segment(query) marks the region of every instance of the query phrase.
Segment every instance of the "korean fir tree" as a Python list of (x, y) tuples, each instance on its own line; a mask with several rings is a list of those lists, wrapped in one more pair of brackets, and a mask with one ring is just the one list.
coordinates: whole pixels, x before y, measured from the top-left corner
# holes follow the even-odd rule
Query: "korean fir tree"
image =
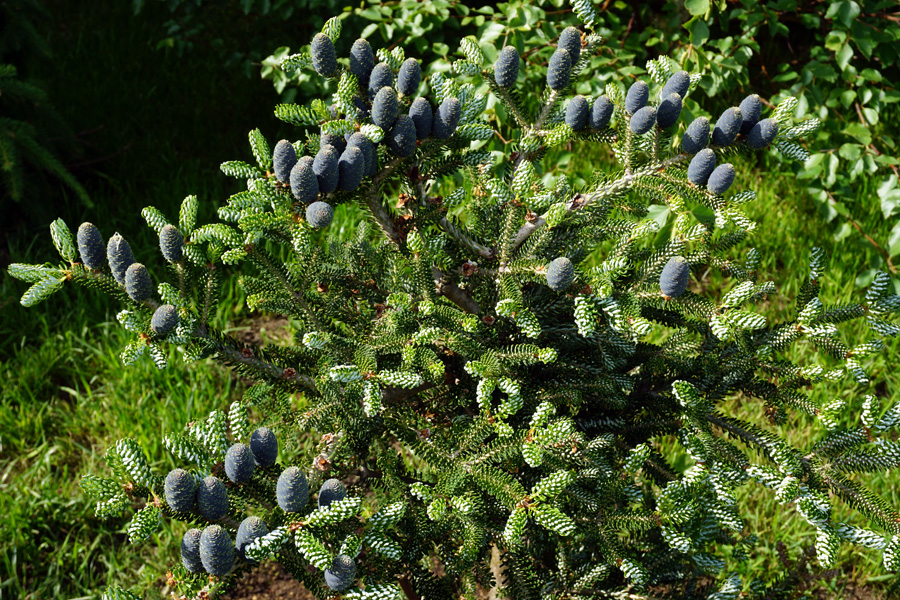
[[(452, 66), (424, 69), (398, 45), (390, 51), (339, 38), (339, 20), (331, 19), (306, 52), (284, 59), (285, 70), (311, 69), (337, 86), (330, 99), (276, 107), (276, 115), (297, 127), (296, 139), (270, 144), (258, 129), (249, 134), (255, 164), (228, 161), (221, 170), (248, 183), (217, 210), (222, 223), (197, 224), (197, 197), (187, 197), (176, 220), (149, 206), (142, 215), (159, 234), (164, 264), (138, 265), (123, 235), (105, 239), (88, 223), (74, 237), (60, 219), (50, 225), (54, 242), (65, 262), (59, 266), (13, 264), (9, 273), (33, 284), (21, 301), (32, 306), (70, 281), (121, 299), (120, 323), (135, 334), (121, 356), (129, 364), (146, 352), (163, 369), (171, 345), (189, 362), (212, 357), (255, 383), (243, 398), (163, 438), (180, 468), (158, 474), (137, 442), (121, 439), (107, 451), (113, 477), (86, 474), (82, 483), (104, 517), (141, 505), (127, 529), (132, 542), (146, 540), (164, 518), (185, 521), (180, 560), (169, 579), (185, 598), (224, 592), (260, 560), (274, 559), (321, 598), (474, 598), (481, 588), (512, 598), (639, 598), (649, 586), (713, 580), (710, 598), (765, 597), (778, 587), (763, 572), (745, 580), (726, 570), (722, 547), (739, 557), (753, 553), (756, 537), (746, 529), (735, 491), (741, 486), (764, 486), (813, 526), (819, 563), (830, 566), (842, 542), (882, 550), (886, 568), (897, 569), (900, 544), (900, 514), (848, 475), (893, 468), (900, 462), (900, 447), (888, 434), (900, 423), (900, 405), (883, 409), (874, 394), (817, 406), (803, 391), (820, 380), (866, 383), (865, 356), (882, 349), (881, 336), (900, 333), (890, 318), (900, 307), (886, 274), (879, 274), (859, 303), (831, 307), (818, 300), (825, 255), (813, 247), (792, 317), (773, 323), (754, 306), (777, 289), (757, 276), (761, 255), (748, 245), (751, 235), (776, 235), (741, 212), (755, 192), (734, 189), (733, 156), (774, 150), (800, 160), (807, 155), (800, 142), (819, 122), (792, 123), (793, 98), (768, 111), (755, 96), (714, 119), (681, 119), (682, 103), (699, 81), (664, 57), (647, 64), (648, 78), (608, 85), (595, 96), (574, 95), (571, 88), (602, 44), (589, 3), (574, 3), (585, 26), (567, 29), (524, 63), (515, 47), (504, 47), (491, 65), (474, 39), (466, 37)], [(243, 265), (247, 307), (286, 316), (298, 329), (292, 344), (260, 346), (237, 340), (211, 325), (224, 265)], [(722, 404), (737, 393), (764, 406), (776, 424), (796, 412), (811, 414), (819, 425), (804, 448), (727, 413)], [(611, 147), (618, 168), (577, 190), (550, 159), (565, 144)], [(803, 340), (831, 358), (828, 367), (788, 360), (786, 350)], [(347, 214), (362, 214), (351, 242), (339, 243), (331, 221), (341, 204)], [(288, 457), (278, 443), (311, 432), (322, 439), (315, 453)], [(872, 340), (850, 348), (836, 326), (856, 319), (872, 330)], [(830, 515), (835, 502), (846, 502), (864, 515), (868, 528), (837, 522)], [(702, 289), (691, 278), (707, 269), (723, 273), (728, 289)], [(537, 91), (521, 86), (525, 70), (541, 70), (547, 87)], [(509, 118), (498, 133), (484, 119), (489, 102)], [(692, 466), (680, 469), (665, 456), (668, 442), (690, 457)], [(669, 210), (664, 228), (647, 214), (654, 204)], [(109, 597), (130, 597), (112, 586)]]

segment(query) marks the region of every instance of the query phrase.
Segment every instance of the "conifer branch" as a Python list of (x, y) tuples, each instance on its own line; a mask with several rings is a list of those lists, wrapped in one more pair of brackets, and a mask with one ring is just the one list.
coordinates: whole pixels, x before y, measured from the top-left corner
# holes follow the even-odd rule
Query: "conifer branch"
[(460, 288), (450, 280), (448, 276), (441, 271), (438, 267), (432, 265), (432, 274), (435, 281), (436, 288), (439, 293), (449, 299), (467, 313), (472, 314), (480, 314), (481, 310), (480, 306)]
[[(682, 163), (689, 159), (691, 155), (679, 154), (668, 159), (646, 166), (635, 172), (623, 175), (619, 179), (605, 184), (595, 191), (586, 195), (578, 194), (566, 203), (566, 212), (570, 212), (581, 209), (593, 202), (606, 197), (610, 197), (629, 189), (638, 178), (664, 170), (670, 166)], [(511, 251), (515, 252), (532, 234), (545, 224), (549, 210), (532, 221), (524, 223), (519, 230), (511, 246)]]
[(549, 95), (536, 122), (532, 125), (532, 131), (536, 132), (542, 129), (544, 122), (549, 115), (552, 108), (555, 104), (559, 96), (559, 91), (554, 89)]

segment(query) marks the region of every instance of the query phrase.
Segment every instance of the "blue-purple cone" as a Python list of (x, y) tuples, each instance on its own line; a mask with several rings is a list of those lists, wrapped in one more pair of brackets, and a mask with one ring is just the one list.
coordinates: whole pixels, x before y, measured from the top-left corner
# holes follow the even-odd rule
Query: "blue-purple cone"
[(202, 530), (193, 527), (184, 533), (181, 543), (181, 551), (182, 563), (187, 570), (192, 573), (202, 573), (204, 570), (200, 555), (200, 541)]
[(712, 133), (712, 137), (713, 143), (721, 147), (727, 146), (733, 142), (740, 131), (743, 122), (740, 109), (735, 106), (725, 110), (717, 121)]
[(439, 107), (434, 119), (432, 127), (432, 137), (439, 139), (447, 139), (454, 133), (461, 117), (461, 105), (459, 100), (454, 97), (447, 97)]
[(235, 544), (237, 552), (243, 559), (248, 560), (246, 556), (245, 550), (247, 546), (257, 539), (269, 533), (267, 526), (258, 516), (250, 516), (242, 521), (236, 533)]
[(331, 568), (325, 570), (324, 577), (326, 584), (331, 590), (339, 592), (344, 591), (350, 587), (355, 579), (356, 571), (356, 566), (355, 562), (350, 556), (344, 555), (338, 555), (333, 562)]
[(422, 140), (427, 138), (431, 135), (433, 119), (433, 111), (429, 102), (424, 97), (419, 97), (414, 100), (411, 105), (409, 111), (409, 115), (412, 119), (416, 129), (416, 136), (417, 140)]
[(158, 307), (155, 311), (151, 319), (151, 329), (158, 335), (165, 336), (172, 332), (177, 327), (179, 320), (179, 316), (176, 307), (170, 304), (166, 304)]
[(590, 119), (590, 125), (592, 129), (599, 130), (608, 126), (614, 111), (614, 106), (607, 96), (603, 95), (595, 99), (592, 109)]
[(771, 144), (777, 135), (779, 127), (778, 122), (773, 118), (768, 118), (757, 123), (750, 131), (747, 137), (747, 142), (748, 146), (754, 149), (761, 149)]
[(262, 467), (268, 467), (276, 462), (279, 448), (276, 435), (267, 427), (260, 427), (253, 431), (250, 437), (250, 448), (258, 465)]
[(689, 164), (687, 174), (689, 181), (695, 185), (705, 185), (716, 165), (716, 159), (715, 154), (712, 150), (707, 148), (702, 150), (695, 155)]
[(512, 46), (505, 46), (500, 52), (494, 66), (494, 73), (495, 81), (500, 88), (508, 88), (514, 85), (518, 75), (520, 63), (520, 59), (519, 54), (516, 48)]
[(759, 122), (762, 108), (762, 103), (760, 97), (754, 93), (744, 98), (739, 106), (742, 118), (742, 124), (740, 129), (740, 133), (745, 135)]
[(388, 135), (388, 148), (399, 157), (404, 158), (414, 155), (416, 148), (416, 131), (414, 123), (408, 115), (400, 114), (397, 118)]
[(319, 193), (329, 193), (333, 191), (337, 188), (339, 180), (338, 161), (339, 155), (336, 149), (330, 145), (322, 145), (313, 162), (313, 171), (316, 176)]
[(558, 40), (558, 48), (564, 48), (569, 54), (572, 67), (579, 61), (582, 43), (580, 32), (574, 27), (571, 26), (564, 29), (561, 33)]
[(366, 163), (364, 154), (362, 149), (356, 146), (348, 146), (339, 159), (339, 176), (340, 174), (339, 188), (344, 191), (353, 191), (359, 186), (366, 172)]
[(297, 161), (291, 172), (290, 181), (293, 196), (298, 200), (305, 203), (310, 203), (316, 200), (319, 194), (318, 181), (310, 163), (314, 161), (309, 157), (303, 157)]
[(230, 447), (226, 453), (224, 464), (227, 477), (233, 482), (239, 484), (249, 481), (253, 476), (255, 469), (255, 461), (253, 453), (248, 445), (241, 443), (236, 443)]
[(305, 475), (296, 466), (292, 466), (285, 469), (279, 477), (276, 486), (276, 498), (279, 506), (283, 511), (288, 513), (301, 511), (306, 505), (308, 501), (308, 483)]
[(682, 147), (685, 153), (692, 154), (696, 154), (706, 147), (709, 143), (710, 131), (709, 120), (705, 117), (696, 117), (687, 128), (682, 139)]
[(409, 58), (404, 61), (401, 66), (398, 73), (397, 86), (398, 91), (404, 96), (413, 96), (417, 91), (421, 82), (421, 68), (417, 60), (413, 58)]
[(566, 124), (574, 131), (581, 131), (587, 126), (589, 109), (587, 101), (585, 97), (581, 95), (576, 95), (570, 101), (566, 109), (565, 118)]
[(218, 525), (211, 525), (204, 529), (200, 538), (200, 557), (204, 568), (210, 575), (223, 576), (230, 572), (234, 564), (235, 556), (235, 548), (230, 537), (225, 529)]
[(380, 89), (373, 100), (371, 114), (372, 122), (386, 132), (391, 128), (399, 113), (399, 101), (393, 88), (385, 86)]
[(127, 270), (135, 261), (132, 251), (128, 243), (124, 240), (120, 234), (115, 233), (110, 239), (107, 245), (107, 260), (113, 276), (120, 285), (125, 285), (125, 275)]
[(87, 222), (80, 224), (77, 234), (77, 243), (82, 263), (87, 267), (93, 270), (98, 270), (102, 267), (106, 259), (106, 253), (100, 232), (92, 223)]
[(677, 93), (682, 99), (686, 96), (690, 86), (690, 75), (685, 71), (679, 71), (670, 76), (663, 88), (660, 97), (664, 99), (673, 93)]
[(677, 123), (682, 107), (682, 97), (678, 94), (674, 92), (663, 99), (658, 108), (657, 113), (657, 124), (661, 130), (666, 130), (673, 126)]
[(183, 256), (184, 236), (174, 225), (168, 224), (161, 229), (159, 236), (159, 244), (161, 252), (167, 261), (174, 264), (181, 260)]
[(352, 46), (350, 52), (350, 72), (355, 75), (360, 85), (365, 89), (368, 85), (371, 72), (375, 65), (375, 57), (371, 46), (367, 40), (360, 38), (355, 41)]
[(332, 478), (325, 481), (319, 489), (318, 498), (318, 505), (320, 509), (330, 506), (331, 503), (342, 500), (346, 497), (346, 488), (340, 480)]
[(309, 205), (306, 209), (306, 219), (310, 226), (317, 228), (322, 228), (327, 226), (333, 221), (333, 208), (325, 202), (317, 201)]
[(226, 488), (223, 482), (214, 476), (207, 476), (198, 484), (197, 499), (197, 503), (198, 509), (202, 516), (208, 520), (215, 521), (224, 518), (228, 511), (228, 497)]
[(656, 123), (657, 113), (656, 108), (652, 106), (644, 106), (632, 115), (630, 122), (630, 128), (636, 135), (641, 135), (650, 131)]
[(686, 291), (689, 280), (690, 272), (690, 267), (685, 258), (678, 256), (673, 256), (666, 264), (661, 274), (659, 283), (662, 294), (670, 298), (678, 297)]
[(312, 40), (310, 49), (313, 67), (319, 75), (327, 77), (334, 75), (338, 68), (334, 45), (331, 39), (326, 35), (322, 33), (317, 33)]
[(388, 64), (382, 62), (375, 65), (371, 72), (368, 87), (368, 95), (370, 100), (374, 99), (376, 94), (384, 87), (393, 87), (394, 80), (392, 70)]
[(571, 58), (567, 50), (558, 47), (552, 56), (549, 62), (547, 72), (547, 84), (552, 90), (560, 91), (569, 85), (572, 63)]
[(145, 266), (140, 263), (133, 263), (126, 269), (125, 280), (125, 289), (131, 299), (135, 301), (139, 302), (149, 299), (152, 295), (153, 291), (153, 287), (150, 275)]
[(736, 173), (734, 167), (730, 164), (726, 163), (718, 166), (711, 174), (707, 183), (707, 190), (714, 194), (724, 194), (730, 188), (734, 181)]
[(182, 468), (177, 468), (170, 471), (165, 479), (164, 486), (164, 494), (166, 502), (171, 509), (180, 512), (190, 512), (195, 505), (196, 501), (197, 483), (192, 474)]
[(571, 261), (566, 257), (559, 257), (550, 262), (546, 270), (546, 279), (548, 287), (555, 291), (560, 292), (568, 288), (573, 282), (575, 278), (575, 268)]
[(273, 165), (275, 174), (278, 181), (284, 184), (289, 184), (290, 180), (290, 173), (297, 161), (296, 151), (293, 146), (289, 141), (282, 139), (276, 145), (273, 151)]
[(628, 115), (632, 115), (645, 106), (646, 106), (649, 100), (649, 87), (646, 82), (639, 80), (633, 83), (629, 88), (626, 94), (625, 103), (625, 110)]

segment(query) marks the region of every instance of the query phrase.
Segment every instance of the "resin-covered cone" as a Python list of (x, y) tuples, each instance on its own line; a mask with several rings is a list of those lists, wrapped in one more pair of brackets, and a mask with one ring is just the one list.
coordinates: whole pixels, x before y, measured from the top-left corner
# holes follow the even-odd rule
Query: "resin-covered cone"
[(200, 556), (203, 567), (210, 575), (221, 576), (228, 574), (234, 565), (235, 555), (235, 548), (230, 537), (225, 529), (218, 525), (211, 525), (204, 529), (200, 538)]
[(416, 129), (416, 136), (417, 140), (422, 140), (427, 138), (431, 135), (433, 120), (433, 111), (429, 102), (424, 97), (419, 97), (414, 100), (411, 105), (408, 113), (414, 124)]
[(289, 141), (282, 139), (276, 145), (273, 151), (273, 166), (276, 177), (279, 182), (286, 184), (290, 184), (290, 173), (297, 161), (297, 157), (296, 152), (293, 146)]
[(186, 570), (192, 573), (202, 573), (204, 569), (200, 554), (200, 541), (202, 533), (200, 529), (193, 528), (188, 530), (183, 536), (181, 543), (181, 553), (182, 563)]
[(95, 270), (101, 269), (106, 259), (106, 253), (101, 234), (97, 228), (92, 223), (86, 222), (80, 225), (77, 234), (77, 243), (81, 260), (84, 265), (89, 268)]
[(318, 504), (319, 508), (323, 508), (327, 507), (333, 502), (341, 500), (346, 497), (346, 488), (340, 480), (332, 478), (325, 481), (319, 489), (318, 498)]
[(667, 297), (671, 298), (678, 297), (686, 291), (690, 274), (690, 268), (685, 258), (680, 256), (675, 256), (669, 259), (662, 272), (659, 283), (662, 294)]
[(116, 233), (108, 240), (107, 249), (107, 260), (113, 276), (120, 285), (125, 285), (125, 275), (127, 270), (135, 261), (132, 251), (128, 243), (124, 240), (120, 234)]
[(288, 513), (301, 511), (307, 505), (309, 492), (308, 483), (306, 477), (297, 467), (292, 466), (285, 469), (280, 475), (276, 485), (276, 498), (279, 506), (283, 511)]
[(461, 117), (461, 105), (459, 100), (454, 97), (448, 97), (440, 105), (433, 121), (432, 132), (433, 137), (439, 139), (448, 139), (455, 131)]
[(215, 521), (222, 519), (228, 514), (228, 497), (226, 488), (224, 483), (214, 476), (210, 475), (205, 478), (199, 483), (197, 493), (197, 506), (201, 515), (208, 520)]
[(313, 67), (319, 75), (329, 77), (335, 74), (338, 69), (338, 65), (334, 46), (332, 40), (326, 35), (322, 33), (318, 33), (314, 37), (311, 43), (310, 50)]
[(248, 445), (241, 443), (236, 443), (230, 447), (226, 453), (224, 464), (227, 477), (233, 482), (239, 484), (249, 481), (253, 476), (255, 469), (255, 461), (253, 453)]
[(183, 255), (184, 237), (180, 231), (174, 225), (168, 224), (161, 229), (159, 236), (159, 244), (161, 252), (167, 261), (174, 264), (180, 261)]
[(402, 64), (398, 73), (397, 84), (397, 88), (400, 94), (404, 96), (413, 96), (418, 90), (421, 80), (421, 67), (416, 59), (412, 58), (408, 58)]
[(550, 262), (546, 270), (546, 279), (548, 287), (555, 291), (560, 292), (565, 290), (573, 283), (575, 276), (575, 269), (573, 263), (566, 257), (559, 257)]
[(243, 559), (248, 560), (245, 551), (246, 547), (258, 538), (268, 534), (268, 529), (265, 523), (259, 517), (251, 516), (242, 521), (237, 531), (235, 541), (235, 546), (238, 553)]
[(587, 101), (585, 97), (581, 95), (577, 95), (570, 100), (566, 109), (565, 118), (566, 124), (574, 131), (581, 131), (587, 126), (589, 109)]
[(172, 332), (177, 327), (179, 320), (179, 316), (176, 307), (169, 304), (158, 306), (151, 319), (151, 329), (158, 335), (165, 336)]
[(494, 73), (495, 81), (500, 88), (508, 88), (514, 85), (518, 75), (520, 63), (519, 53), (514, 46), (505, 46), (500, 52), (494, 66)]
[(334, 560), (330, 569), (325, 569), (324, 576), (326, 584), (331, 590), (339, 592), (346, 590), (352, 585), (356, 575), (356, 565), (354, 560), (350, 557), (346, 555), (338, 555)]
[(196, 502), (197, 488), (197, 483), (192, 474), (185, 470), (180, 468), (176, 468), (169, 472), (165, 479), (164, 488), (164, 493), (166, 502), (171, 509), (180, 512), (190, 512), (194, 507)]
[(148, 299), (152, 296), (153, 290), (152, 280), (149, 273), (144, 265), (140, 263), (133, 263), (126, 269), (125, 278), (125, 289), (131, 299), (140, 302)]
[(256, 463), (262, 467), (268, 467), (272, 465), (276, 462), (279, 448), (277, 437), (268, 427), (260, 427), (253, 431), (250, 437), (250, 448)]

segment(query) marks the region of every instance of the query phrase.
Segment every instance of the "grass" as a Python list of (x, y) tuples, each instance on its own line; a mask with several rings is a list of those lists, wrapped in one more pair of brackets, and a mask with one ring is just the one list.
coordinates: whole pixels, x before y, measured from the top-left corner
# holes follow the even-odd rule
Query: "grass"
[[(175, 465), (160, 444), (161, 435), (238, 398), (243, 386), (228, 370), (205, 363), (185, 366), (173, 352), (168, 370), (158, 372), (148, 359), (123, 369), (117, 353), (131, 338), (114, 320), (115, 306), (83, 290), (67, 289), (30, 311), (17, 304), (25, 285), (4, 276), (0, 289), (0, 494), (0, 598), (94, 597), (107, 583), (140, 584), (158, 594), (160, 576), (177, 558), (177, 534), (167, 521), (152, 540), (141, 546), (130, 546), (123, 529), (127, 518), (99, 522), (77, 483), (83, 473), (107, 474), (103, 453), (117, 439), (128, 436), (142, 444), (155, 469), (162, 473)], [(127, 7), (105, 13), (112, 36), (89, 36), (94, 18), (60, 2), (54, 44), (69, 50), (60, 58), (50, 97), (62, 97), (67, 87), (106, 89), (108, 75), (136, 69), (169, 76), (122, 78), (105, 102), (72, 96), (67, 116), (77, 131), (103, 125), (100, 136), (90, 139), (97, 156), (115, 155), (98, 170), (78, 173), (90, 183), (96, 205), (110, 208), (87, 216), (77, 205), (59, 207), (70, 225), (91, 219), (107, 235), (118, 229), (132, 244), (140, 261), (158, 265), (154, 235), (135, 214), (150, 203), (173, 217), (184, 194), (200, 194), (201, 222), (214, 220), (214, 206), (241, 185), (208, 167), (230, 159), (249, 160), (245, 131), (259, 125), (270, 140), (286, 134), (270, 112), (277, 99), (269, 83), (216, 77), (214, 55), (199, 52), (184, 60), (151, 51), (157, 30), (150, 20), (129, 18)], [(758, 165), (742, 164), (736, 188), (755, 188), (760, 195), (747, 211), (761, 226), (750, 242), (762, 253), (761, 278), (774, 280), (780, 292), (761, 308), (776, 321), (790, 315), (811, 246), (820, 245), (829, 250), (829, 266), (821, 297), (826, 304), (848, 302), (864, 293), (856, 285), (857, 276), (879, 263), (876, 248), (855, 232), (839, 243), (789, 170), (774, 171), (774, 160)], [(750, 530), (762, 538), (746, 563), (730, 562), (729, 567), (745, 573), (779, 569), (774, 543), (784, 539), (792, 556), (798, 556), (802, 546), (813, 543), (812, 530), (790, 507), (779, 506), (770, 492), (746, 485), (738, 494)], [(809, 392), (816, 403), (842, 396), (857, 415), (862, 395), (874, 389), (887, 406), (900, 400), (898, 374), (886, 357), (899, 355), (900, 341), (891, 340), (885, 353), (869, 360), (870, 387), (823, 383)], [(847, 582), (861, 583), (885, 576), (878, 551), (853, 553), (845, 546), (840, 555), (843, 573), (822, 585), (836, 598)], [(737, 416), (783, 434), (792, 443), (806, 448), (810, 430), (821, 430), (810, 418), (792, 417), (786, 426), (773, 427), (765, 421), (762, 404), (736, 397), (724, 405)], [(54, 261), (45, 222), (38, 231), (26, 226), (10, 240), (10, 254), (16, 262)], [(862, 190), (853, 211), (857, 222), (878, 241), (885, 242), (890, 225), (881, 220), (876, 197)], [(239, 318), (240, 292), (229, 278), (218, 323), (247, 327)], [(899, 507), (900, 497), (889, 475), (876, 474), (860, 479)], [(569, 172), (585, 173), (606, 156), (594, 150), (567, 155)], [(331, 228), (352, 236), (358, 212), (341, 208)], [(732, 283), (713, 271), (692, 284), (710, 291), (727, 290)], [(818, 360), (810, 348), (798, 344), (787, 357), (806, 362)], [(838, 505), (835, 519), (853, 522), (853, 512)], [(862, 342), (867, 332), (850, 326), (847, 337)], [(152, 116), (135, 114), (136, 107), (153, 105)], [(891, 581), (876, 581), (872, 590), (884, 588)]]

